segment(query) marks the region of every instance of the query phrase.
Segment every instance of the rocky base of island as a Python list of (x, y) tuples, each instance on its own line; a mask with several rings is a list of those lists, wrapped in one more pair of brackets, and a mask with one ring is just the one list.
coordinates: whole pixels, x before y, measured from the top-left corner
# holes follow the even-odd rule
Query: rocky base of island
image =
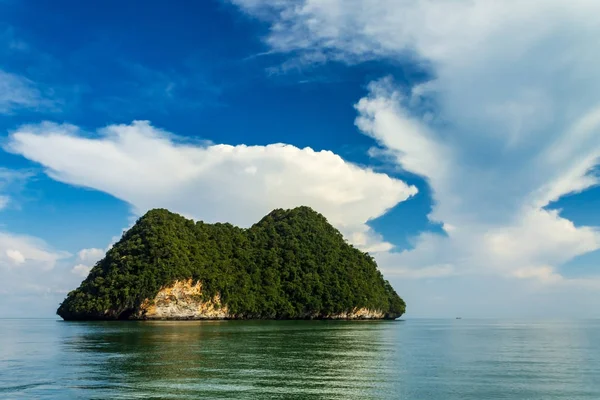
[[(228, 306), (222, 303), (219, 294), (207, 300), (203, 299), (201, 282), (194, 282), (190, 279), (175, 282), (171, 285), (160, 290), (154, 299), (146, 299), (137, 311), (131, 314), (127, 319), (140, 320), (217, 320), (240, 319), (277, 319), (273, 316), (235, 314), (230, 312)], [(366, 308), (356, 308), (347, 312), (335, 314), (312, 314), (308, 313), (296, 316), (292, 319), (353, 320), (369, 320), (396, 319), (400, 315), (390, 315), (378, 310), (370, 310)]]

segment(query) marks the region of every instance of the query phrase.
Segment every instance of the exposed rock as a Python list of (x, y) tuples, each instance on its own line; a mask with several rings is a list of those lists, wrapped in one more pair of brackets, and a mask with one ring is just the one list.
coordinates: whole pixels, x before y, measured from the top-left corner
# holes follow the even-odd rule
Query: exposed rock
[(385, 313), (378, 310), (370, 310), (366, 308), (360, 308), (350, 311), (352, 312), (348, 312), (337, 314), (329, 315), (325, 316), (325, 319), (352, 319), (350, 320), (359, 319), (383, 319), (386, 317)]
[(159, 291), (154, 299), (151, 300), (147, 299), (143, 302), (138, 311), (132, 318), (145, 319), (226, 319), (231, 318), (227, 306), (221, 304), (219, 295), (214, 296), (212, 299), (204, 300), (202, 294), (202, 286), (201, 282), (193, 283), (192, 279), (182, 281), (175, 281), (173, 285), (164, 288)]
[[(194, 283), (190, 278), (189, 280), (175, 281), (173, 285), (167, 286), (160, 290), (154, 299), (146, 299), (135, 313), (131, 315), (130, 319), (171, 320), (210, 320), (233, 319), (243, 319), (252, 318), (252, 316), (230, 314), (227, 305), (222, 304), (219, 294), (207, 300), (203, 299), (201, 282)], [(306, 314), (304, 318), (311, 319), (354, 320), (383, 319), (392, 319), (397, 317), (386, 314), (379, 310), (372, 310), (365, 308), (356, 308), (351, 311), (337, 314)]]

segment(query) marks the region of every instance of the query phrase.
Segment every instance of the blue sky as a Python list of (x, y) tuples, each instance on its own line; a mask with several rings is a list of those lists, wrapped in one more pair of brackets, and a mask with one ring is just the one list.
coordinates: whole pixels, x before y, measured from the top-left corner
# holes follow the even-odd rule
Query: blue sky
[(67, 291), (76, 287), (87, 271), (134, 220), (150, 208), (165, 207), (195, 219), (249, 225), (272, 208), (309, 205), (321, 212), (355, 245), (374, 254), (382, 270), (407, 301), (410, 317), (497, 316), (598, 316), (600, 224), (596, 166), (600, 152), (600, 82), (594, 61), (598, 50), (595, 2), (534, 1), (526, 4), (516, 1), (384, 1), (250, 0), (187, 2), (106, 2), (95, 8), (84, 2), (39, 3), (0, 1), (0, 268), (0, 316), (51, 316)]

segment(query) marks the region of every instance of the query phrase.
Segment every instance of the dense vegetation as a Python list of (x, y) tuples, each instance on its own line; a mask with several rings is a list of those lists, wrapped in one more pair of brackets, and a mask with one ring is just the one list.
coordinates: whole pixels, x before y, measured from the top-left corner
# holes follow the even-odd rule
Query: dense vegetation
[(127, 319), (145, 299), (153, 299), (161, 288), (179, 279), (200, 280), (203, 284), (203, 295), (209, 298), (218, 293), (231, 312), (242, 318), (303, 318), (308, 315), (319, 316), (343, 312), (358, 307), (381, 310), (393, 317), (404, 314), (405, 304), (381, 274), (371, 256), (356, 249), (347, 243), (339, 232), (320, 214), (307, 207), (301, 207), (290, 210), (275, 210), (247, 230), (228, 224), (195, 222), (163, 209), (151, 210), (138, 221), (107, 253), (104, 259), (98, 262), (77, 290), (71, 291), (56, 313), (66, 319)]

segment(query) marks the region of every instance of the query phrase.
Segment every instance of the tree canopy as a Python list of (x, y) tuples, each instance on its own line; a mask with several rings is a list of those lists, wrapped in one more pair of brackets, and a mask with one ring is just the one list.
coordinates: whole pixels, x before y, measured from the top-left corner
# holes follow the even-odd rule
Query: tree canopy
[(208, 299), (219, 293), (222, 302), (239, 318), (293, 319), (342, 313), (357, 308), (379, 310), (395, 318), (405, 312), (405, 303), (383, 277), (372, 257), (347, 243), (339, 231), (329, 224), (325, 217), (308, 207), (300, 207), (289, 210), (276, 209), (248, 229), (242, 229), (227, 223), (209, 224), (190, 220), (164, 209), (151, 210), (138, 220), (92, 269), (79, 288), (70, 292), (56, 313), (65, 319), (127, 319), (137, 310), (145, 299), (153, 299), (160, 289), (178, 280), (191, 279), (203, 282), (203, 296)]

